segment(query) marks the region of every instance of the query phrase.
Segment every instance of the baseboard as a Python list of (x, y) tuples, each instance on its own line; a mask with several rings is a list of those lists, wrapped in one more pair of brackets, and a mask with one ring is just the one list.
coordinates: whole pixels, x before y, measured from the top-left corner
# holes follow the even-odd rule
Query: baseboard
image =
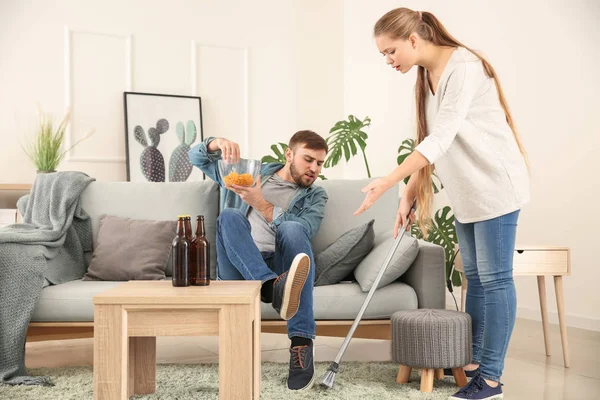
[[(566, 326), (571, 327), (595, 331), (600, 331), (600, 318), (592, 318), (570, 314), (566, 314)], [(541, 321), (541, 313), (539, 309), (534, 309), (521, 307), (517, 307), (517, 318), (521, 318), (530, 320)], [(559, 325), (558, 313), (554, 311), (548, 311), (548, 323)], [(446, 309), (457, 310), (451, 296), (447, 300)], [(456, 299), (460, 308), (460, 296)]]

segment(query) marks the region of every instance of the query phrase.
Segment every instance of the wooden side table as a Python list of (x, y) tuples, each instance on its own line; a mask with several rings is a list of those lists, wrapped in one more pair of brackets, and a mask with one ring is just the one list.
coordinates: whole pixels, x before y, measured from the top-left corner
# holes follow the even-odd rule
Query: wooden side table
[(10, 184), (0, 183), (0, 226), (22, 222), (20, 220), (20, 215), (16, 207), (17, 201), (20, 197), (28, 193), (31, 190), (32, 184)]
[(260, 351), (261, 312), (260, 305), (260, 281), (211, 281), (209, 286), (172, 287), (171, 280), (163, 281), (131, 281), (117, 286), (94, 297), (94, 400), (120, 400), (127, 399), (134, 394), (149, 394), (155, 392), (156, 380), (156, 336), (219, 336), (219, 399), (235, 400), (244, 399), (259, 399), (261, 374)]
[[(513, 276), (536, 276), (537, 280), (544, 338), (546, 355), (550, 356), (550, 346), (548, 326), (547, 306), (545, 277), (550, 276), (554, 277), (554, 282), (560, 329), (564, 363), (567, 369), (570, 365), (564, 306), (564, 298), (562, 277), (571, 275), (570, 248), (566, 247), (538, 246), (517, 246), (514, 254), (513, 267)], [(455, 266), (456, 270), (461, 272), (462, 283), (461, 292), (461, 311), (465, 310), (467, 284), (462, 261), (459, 251)]]

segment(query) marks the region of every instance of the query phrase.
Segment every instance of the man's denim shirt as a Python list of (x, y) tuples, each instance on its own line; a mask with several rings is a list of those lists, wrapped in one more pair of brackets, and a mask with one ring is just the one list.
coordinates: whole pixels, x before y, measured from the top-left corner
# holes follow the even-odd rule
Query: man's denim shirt
[[(312, 185), (307, 188), (299, 188), (290, 202), (287, 211), (275, 205), (273, 213), (273, 221), (270, 225), (275, 232), (278, 226), (285, 221), (295, 221), (301, 223), (306, 229), (311, 240), (318, 231), (324, 215), (325, 205), (328, 199), (327, 192), (321, 187)], [(214, 140), (214, 137), (209, 137), (189, 151), (189, 156), (192, 164), (200, 169), (221, 187), (221, 210), (225, 209), (225, 204), (240, 210), (247, 216), (250, 207), (235, 193), (225, 188), (223, 180), (218, 168), (218, 161), (221, 157), (221, 151), (209, 152), (207, 148), (210, 142)], [(278, 163), (266, 163), (261, 166), (261, 186), (275, 173), (285, 165)]]

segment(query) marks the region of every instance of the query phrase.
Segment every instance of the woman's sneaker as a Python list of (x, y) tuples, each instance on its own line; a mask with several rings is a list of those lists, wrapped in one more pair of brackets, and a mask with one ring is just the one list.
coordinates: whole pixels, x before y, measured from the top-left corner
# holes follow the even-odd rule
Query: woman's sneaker
[(481, 374), (477, 373), (469, 382), (466, 386), (462, 388), (456, 393), (448, 398), (448, 400), (484, 400), (501, 399), (503, 398), (502, 385), (500, 384), (496, 387), (492, 387), (487, 384)]
[(310, 259), (308, 255), (304, 253), (299, 253), (293, 260), (289, 270), (278, 276), (273, 284), (273, 295), (272, 306), (280, 315), (285, 321), (290, 319), (297, 313), (300, 303), (300, 298), (302, 290), (310, 271)]

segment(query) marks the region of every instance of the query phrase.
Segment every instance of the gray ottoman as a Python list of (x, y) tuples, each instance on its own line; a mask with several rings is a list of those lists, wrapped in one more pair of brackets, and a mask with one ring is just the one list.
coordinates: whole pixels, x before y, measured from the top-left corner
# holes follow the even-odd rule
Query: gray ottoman
[(467, 382), (463, 367), (471, 362), (472, 352), (472, 342), (471, 319), (467, 313), (448, 310), (426, 309), (398, 311), (391, 316), (392, 361), (401, 364), (397, 379), (398, 384), (407, 383), (413, 368), (422, 369), (420, 391), (427, 392), (432, 392), (434, 377), (441, 380), (444, 376), (443, 368), (451, 368), (458, 387), (465, 386)]

